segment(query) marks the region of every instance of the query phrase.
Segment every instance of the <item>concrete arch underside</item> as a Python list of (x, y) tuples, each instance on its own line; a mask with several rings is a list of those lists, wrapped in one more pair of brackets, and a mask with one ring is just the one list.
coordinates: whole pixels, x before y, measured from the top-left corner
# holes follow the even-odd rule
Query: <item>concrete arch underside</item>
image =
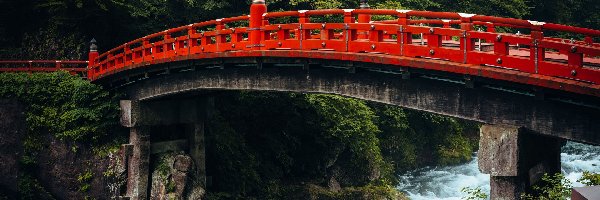
[(406, 108), (434, 113), (491, 124), (498, 124), (522, 127), (536, 133), (585, 143), (600, 144), (600, 116), (600, 101), (596, 98), (489, 79), (428, 70), (408, 69), (378, 64), (316, 59), (257, 57), (242, 58), (189, 60), (148, 66), (116, 73), (97, 82), (114, 87), (117, 91), (124, 91), (130, 100), (139, 101), (150, 101), (166, 97), (174, 97), (202, 91), (241, 90), (336, 94), (371, 101), (400, 106)]

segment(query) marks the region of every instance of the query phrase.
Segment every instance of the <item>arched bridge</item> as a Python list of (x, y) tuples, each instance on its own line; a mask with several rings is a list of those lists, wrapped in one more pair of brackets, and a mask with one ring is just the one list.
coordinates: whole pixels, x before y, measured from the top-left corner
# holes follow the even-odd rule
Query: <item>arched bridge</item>
[[(398, 70), (425, 69), (493, 79), (600, 97), (600, 44), (593, 41), (600, 36), (600, 31), (555, 24), (523, 20), (458, 13), (399, 10), (363, 9), (334, 9), (275, 12), (256, 11), (255, 15), (218, 19), (175, 28), (156, 33), (131, 41), (98, 56), (91, 56), (88, 78), (93, 81), (114, 78), (115, 74), (153, 65), (182, 61), (254, 57), (303, 58), (335, 60), (382, 64), (397, 66)], [(543, 34), (547, 31), (570, 33), (585, 39), (581, 41), (548, 37)], [(370, 21), (372, 17), (393, 18), (395, 20)], [(500, 30), (518, 31), (525, 34), (515, 34)]]
[[(150, 157), (149, 126), (173, 124), (191, 124), (190, 153), (199, 166), (199, 173), (203, 175), (203, 134), (206, 102), (187, 99), (189, 93), (217, 90), (259, 90), (328, 93), (337, 94), (477, 121), (498, 126), (486, 125), (481, 130), (480, 170), (492, 175), (492, 199), (499, 198), (515, 199), (525, 185), (532, 184), (542, 172), (554, 172), (560, 169), (560, 138), (595, 144), (600, 143), (600, 66), (600, 31), (551, 23), (460, 13), (378, 9), (341, 9), (268, 12), (263, 0), (253, 0), (250, 15), (208, 21), (170, 29), (133, 40), (99, 55), (95, 43), (91, 46), (86, 77), (92, 81), (125, 91), (130, 100), (122, 101), (122, 124), (131, 128), (130, 144), (124, 146), (129, 175), (126, 194), (134, 199), (146, 199), (148, 189), (148, 164)], [(59, 64), (48, 70), (27, 68), (27, 63), (11, 63), (22, 67), (2, 71), (50, 71), (60, 69)], [(566, 33), (582, 40), (550, 37), (548, 33)]]
[[(343, 9), (266, 12), (266, 6), (258, 1), (251, 8), (251, 15), (213, 20), (170, 29), (133, 40), (99, 55), (94, 46), (90, 56), (87, 78), (95, 82), (116, 85), (127, 85), (132, 99), (144, 100), (202, 89), (239, 89), (334, 93), (488, 123), (517, 125), (537, 132), (583, 142), (600, 143), (600, 137), (593, 132), (600, 129), (600, 121), (596, 118), (600, 105), (600, 44), (594, 42), (600, 35), (600, 31), (563, 25), (516, 19), (459, 13), (379, 9)], [(318, 66), (345, 68), (352, 73), (316, 74)], [(383, 79), (381, 75), (356, 80), (361, 71), (380, 72), (400, 75)], [(545, 36), (545, 32), (561, 32), (571, 34), (584, 40), (564, 39)], [(398, 81), (412, 77), (447, 81), (443, 83), (418, 82), (424, 80)], [(255, 66), (263, 71), (233, 72), (241, 66)], [(305, 71), (292, 72), (289, 65), (300, 65)], [(454, 87), (458, 83), (475, 89)], [(170, 73), (158, 80), (152, 77)], [(557, 101), (538, 101), (541, 99), (554, 99)], [(203, 70), (215, 68), (224, 70)]]

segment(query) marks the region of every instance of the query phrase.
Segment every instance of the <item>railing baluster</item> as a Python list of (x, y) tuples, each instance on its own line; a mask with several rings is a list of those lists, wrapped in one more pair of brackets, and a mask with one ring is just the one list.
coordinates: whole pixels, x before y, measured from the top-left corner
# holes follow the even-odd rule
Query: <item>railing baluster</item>
[(189, 25), (187, 28), (187, 38), (188, 56), (192, 53), (191, 52), (192, 48), (197, 46), (197, 44), (196, 39), (192, 39), (192, 35), (196, 34), (197, 32), (197, 30), (192, 26), (194, 25)]
[(463, 63), (467, 63), (467, 57), (469, 52), (474, 50), (475, 47), (473, 42), (468, 32), (472, 31), (473, 29), (473, 24), (471, 20), (471, 17), (475, 15), (471, 14), (468, 14), (460, 13), (461, 19), (460, 17), (461, 22), (460, 26), (463, 31), (463, 34), (460, 39), (460, 48), (462, 51), (464, 57), (463, 58)]
[(405, 52), (407, 47), (406, 44), (412, 44), (412, 34), (409, 32), (407, 30), (409, 24), (408, 21), (408, 15), (407, 13), (411, 11), (409, 10), (398, 10), (398, 15), (397, 13), (398, 20), (397, 22), (399, 26), (398, 33), (398, 43), (400, 43), (400, 55), (402, 56), (406, 55), (403, 53)]
[(142, 43), (142, 62), (147, 62), (148, 60), (147, 56), (152, 53), (151, 50), (152, 49), (147, 49), (147, 45), (148, 47), (150, 44), (149, 40), (147, 39), (149, 38), (144, 37)]
[[(443, 28), (449, 29), (450, 27), (451, 29), (450, 21), (451, 20), (443, 20)], [(450, 40), (453, 39), (449, 36), (443, 36), (443, 40)]]
[(216, 37), (215, 35), (216, 51), (219, 52), (223, 52), (224, 50), (225, 49), (221, 50), (220, 46), (224, 43), (226, 43), (226, 35), (222, 33), (222, 30), (224, 30), (224, 24), (222, 23), (222, 19), (217, 19), (216, 26)]
[(531, 36), (532, 42), (530, 48), (530, 57), (533, 62), (534, 68), (534, 73), (539, 73), (539, 69), (541, 64), (541, 62), (543, 62), (545, 58), (545, 48), (541, 47), (539, 47), (539, 45), (542, 41), (544, 37), (544, 35), (542, 29), (542, 25), (545, 23), (535, 22), (532, 21), (531, 28)]

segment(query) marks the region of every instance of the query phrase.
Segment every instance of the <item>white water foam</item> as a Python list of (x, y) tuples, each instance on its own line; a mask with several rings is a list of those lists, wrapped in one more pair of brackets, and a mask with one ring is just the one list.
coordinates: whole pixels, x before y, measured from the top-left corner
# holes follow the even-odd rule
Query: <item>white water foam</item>
[(562, 173), (565, 174), (565, 177), (570, 180), (574, 187), (580, 187), (584, 185), (576, 181), (581, 178), (584, 171), (600, 173), (600, 146), (594, 146), (571, 142), (569, 142), (561, 149), (561, 161)]
[[(398, 189), (408, 194), (409, 198), (415, 200), (459, 200), (467, 195), (460, 190), (465, 187), (474, 188), (479, 188), (485, 193), (489, 194), (489, 175), (480, 173), (477, 162), (477, 158), (475, 155), (472, 161), (466, 164), (456, 166), (440, 167), (428, 167), (408, 172), (400, 176), (400, 183)], [(567, 142), (567, 144), (562, 148), (561, 153), (562, 172), (573, 184), (576, 188), (583, 185), (575, 182), (582, 176), (583, 171), (587, 171), (600, 173), (600, 147), (571, 142)]]

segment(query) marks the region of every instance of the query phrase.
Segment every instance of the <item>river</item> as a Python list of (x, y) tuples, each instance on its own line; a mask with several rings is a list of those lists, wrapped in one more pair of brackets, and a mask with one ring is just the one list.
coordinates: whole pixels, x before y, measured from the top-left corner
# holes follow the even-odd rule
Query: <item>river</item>
[[(406, 193), (412, 200), (459, 200), (466, 195), (459, 190), (465, 187), (475, 188), (479, 187), (484, 192), (489, 194), (489, 175), (480, 173), (478, 167), (475, 153), (471, 162), (462, 165), (442, 167), (428, 167), (408, 172), (400, 176), (401, 181), (398, 189)], [(573, 184), (573, 186), (581, 186), (581, 184), (576, 182), (582, 175), (582, 171), (588, 171), (600, 173), (600, 146), (594, 146), (571, 142), (567, 142), (561, 149), (561, 163), (562, 171)]]

